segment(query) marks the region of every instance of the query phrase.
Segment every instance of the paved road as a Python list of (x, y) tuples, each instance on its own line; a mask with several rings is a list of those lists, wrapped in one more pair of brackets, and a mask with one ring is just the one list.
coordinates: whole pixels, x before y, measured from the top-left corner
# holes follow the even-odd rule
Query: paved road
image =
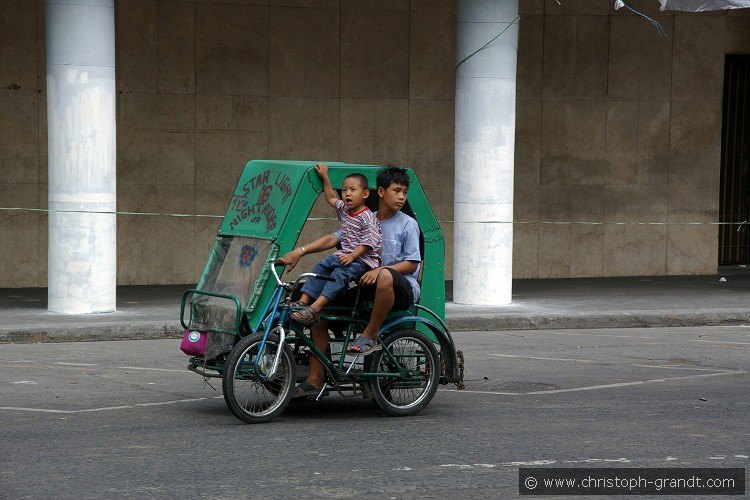
[(221, 395), (187, 370), (176, 340), (0, 345), (0, 498), (245, 498), (294, 496), (388, 498), (476, 498), (516, 496), (519, 466), (750, 467), (750, 329), (740, 327), (464, 332), (454, 335), (467, 360), (467, 391), (441, 390), (425, 412), (410, 418), (387, 417), (368, 401), (328, 397), (324, 402), (294, 402), (279, 419), (265, 425), (244, 425), (227, 411)]

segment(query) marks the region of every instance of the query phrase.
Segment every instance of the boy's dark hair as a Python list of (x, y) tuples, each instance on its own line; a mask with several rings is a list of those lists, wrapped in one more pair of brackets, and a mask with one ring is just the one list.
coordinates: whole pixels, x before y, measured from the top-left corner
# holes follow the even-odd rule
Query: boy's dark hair
[(396, 184), (404, 186), (408, 188), (410, 184), (409, 177), (405, 168), (401, 168), (390, 164), (379, 171), (376, 181), (378, 188), (388, 189), (392, 184)]
[(369, 189), (368, 186), (368, 179), (363, 174), (357, 173), (353, 173), (348, 175), (343, 179), (345, 180), (351, 178), (353, 178), (357, 180), (362, 188), (365, 189)]

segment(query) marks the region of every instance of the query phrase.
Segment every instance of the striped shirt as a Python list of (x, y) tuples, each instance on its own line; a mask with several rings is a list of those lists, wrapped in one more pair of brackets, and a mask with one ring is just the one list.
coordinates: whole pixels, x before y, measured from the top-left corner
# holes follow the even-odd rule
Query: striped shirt
[(380, 224), (374, 214), (366, 206), (356, 213), (351, 213), (345, 203), (341, 200), (337, 200), (335, 207), (339, 219), (342, 223), (341, 236), (340, 241), (341, 249), (334, 254), (352, 253), (358, 246), (363, 245), (371, 248), (359, 257), (365, 264), (374, 269), (380, 266), (381, 261), (382, 239)]

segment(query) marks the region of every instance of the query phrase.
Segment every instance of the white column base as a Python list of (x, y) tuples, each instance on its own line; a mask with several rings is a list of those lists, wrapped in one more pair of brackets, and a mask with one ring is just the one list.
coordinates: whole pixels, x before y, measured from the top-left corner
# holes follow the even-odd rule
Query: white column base
[[(54, 210), (74, 210), (70, 204), (62, 203), (50, 203), (49, 225), (50, 229), (48, 256), (48, 310), (55, 313), (72, 314), (115, 312), (116, 300), (116, 259), (112, 258), (116, 253), (116, 234), (115, 215), (95, 213), (73, 213), (55, 212)], [(114, 211), (114, 205), (99, 205), (98, 211)], [(95, 207), (87, 206), (87, 211), (93, 211)]]
[(499, 220), (507, 220), (508, 215), (512, 213), (512, 204), (464, 204), (456, 203), (455, 210), (454, 241), (461, 243), (454, 245), (454, 262), (453, 301), (458, 304), (475, 305), (506, 305), (511, 303), (512, 295), (512, 251), (513, 229), (512, 223), (491, 222)]

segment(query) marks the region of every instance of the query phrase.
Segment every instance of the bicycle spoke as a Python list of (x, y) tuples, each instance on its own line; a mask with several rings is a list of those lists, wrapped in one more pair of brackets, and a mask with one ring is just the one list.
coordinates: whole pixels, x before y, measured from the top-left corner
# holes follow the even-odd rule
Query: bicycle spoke
[(276, 352), (276, 345), (267, 341), (262, 358), (257, 358), (259, 342), (248, 347), (237, 364), (233, 379), (231, 382), (234, 399), (239, 407), (246, 413), (254, 415), (261, 415), (276, 408), (284, 396), (284, 385), (288, 377), (286, 365), (282, 363), (278, 366), (277, 371), (271, 379), (265, 379), (259, 373), (269, 370), (272, 365)]

